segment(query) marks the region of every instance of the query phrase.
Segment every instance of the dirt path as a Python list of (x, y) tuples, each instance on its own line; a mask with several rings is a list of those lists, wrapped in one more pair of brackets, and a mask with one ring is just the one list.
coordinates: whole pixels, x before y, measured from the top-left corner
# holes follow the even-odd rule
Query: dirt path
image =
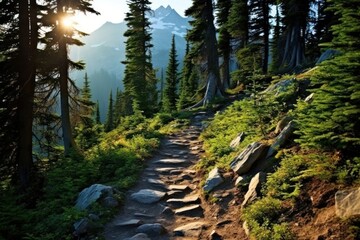
[(239, 195), (236, 189), (231, 185), (232, 175), (226, 175), (225, 184), (221, 184), (221, 188), (214, 192), (211, 199), (205, 199), (201, 192), (200, 185), (201, 177), (194, 168), (202, 153), (202, 144), (198, 139), (202, 126), (201, 122), (211, 116), (204, 112), (198, 114), (194, 117), (191, 125), (183, 131), (168, 137), (162, 141), (161, 146), (157, 154), (147, 162), (147, 166), (143, 172), (137, 185), (128, 192), (124, 205), (121, 210), (110, 223), (105, 226), (104, 235), (106, 240), (143, 239), (162, 240), (171, 239), (248, 239), (242, 229), (239, 217)]

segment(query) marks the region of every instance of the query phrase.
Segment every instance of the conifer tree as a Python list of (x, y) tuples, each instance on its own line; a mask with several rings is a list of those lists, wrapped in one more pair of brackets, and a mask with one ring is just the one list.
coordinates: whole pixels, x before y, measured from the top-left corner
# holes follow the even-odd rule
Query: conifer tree
[(197, 88), (197, 84), (196, 84), (198, 79), (191, 79), (191, 77), (193, 70), (193, 66), (192, 59), (189, 52), (190, 50), (189, 42), (187, 42), (186, 45), (186, 49), (184, 58), (183, 63), (183, 67), (180, 80), (179, 93), (179, 99), (177, 103), (177, 106), (178, 110), (181, 110), (191, 102), (191, 97), (194, 95)]
[(108, 132), (114, 129), (114, 113), (113, 102), (112, 91), (110, 91), (109, 100), (109, 102), (107, 116), (105, 124), (105, 131)]
[(304, 146), (319, 148), (331, 151), (338, 150), (346, 157), (350, 157), (359, 156), (358, 150), (360, 146), (360, 83), (359, 79), (360, 59), (360, 43), (359, 41), (360, 29), (357, 24), (360, 18), (360, 0), (347, 1), (337, 0), (332, 0), (333, 5), (330, 9), (339, 17), (339, 23), (333, 26), (332, 30), (334, 37), (331, 43), (326, 45), (343, 53), (333, 59), (323, 62), (319, 67), (319, 69), (312, 79), (313, 84), (318, 87), (313, 89), (314, 96), (313, 101), (309, 104), (303, 103), (299, 103), (299, 107), (301, 111), (298, 117), (298, 121), (299, 128), (298, 133), (300, 136), (299, 142)]
[(281, 62), (280, 50), (281, 46), (281, 28), (280, 23), (281, 25), (281, 20), (279, 10), (279, 4), (276, 4), (276, 8), (275, 23), (272, 41), (271, 44), (271, 50), (272, 56), (271, 69), (269, 69), (273, 72), (277, 72), (279, 69)]
[(228, 29), (227, 25), (231, 6), (231, 0), (217, 0), (217, 24), (219, 27), (218, 31), (219, 33), (218, 41), (219, 53), (223, 58), (223, 62), (221, 66), (221, 79), (224, 90), (228, 89), (230, 84), (230, 55), (232, 51), (231, 42), (231, 36)]
[(228, 18), (227, 28), (232, 37), (236, 40), (237, 44), (237, 49), (242, 48), (247, 45), (249, 38), (249, 12), (248, 1), (246, 0), (232, 0), (232, 5), (230, 9), (229, 17)]
[(126, 20), (128, 29), (123, 35), (127, 37), (126, 44), (126, 60), (122, 62), (125, 64), (125, 75), (124, 79), (125, 95), (130, 97), (130, 106), (126, 108), (132, 107), (132, 114), (136, 111), (142, 112), (146, 115), (150, 115), (153, 114), (157, 106), (157, 97), (156, 84), (157, 80), (155, 74), (151, 61), (151, 55), (150, 51), (152, 46), (151, 42), (150, 23), (147, 14), (151, 10), (149, 6), (151, 1), (145, 0), (128, 0), (129, 11), (126, 15), (125, 22)]
[(172, 36), (171, 47), (169, 57), (169, 62), (167, 68), (166, 75), (166, 79), (163, 97), (162, 107), (164, 112), (171, 112), (175, 110), (176, 110), (177, 93), (176, 89), (178, 81), (179, 76), (178, 71), (178, 65), (175, 41), (175, 37), (174, 35)]
[(101, 124), (100, 113), (99, 101), (97, 99), (96, 107), (96, 111), (95, 109), (96, 115), (95, 119), (96, 123), (97, 124)]
[(217, 96), (223, 97), (223, 86), (220, 78), (217, 46), (216, 33), (214, 22), (213, 4), (212, 0), (193, 0), (190, 8), (185, 11), (186, 16), (193, 17), (189, 24), (193, 27), (188, 31), (187, 38), (191, 45), (191, 49), (190, 53), (193, 59), (197, 59), (197, 64), (202, 67), (206, 86), (205, 94), (202, 100), (195, 105), (194, 106), (206, 105)]

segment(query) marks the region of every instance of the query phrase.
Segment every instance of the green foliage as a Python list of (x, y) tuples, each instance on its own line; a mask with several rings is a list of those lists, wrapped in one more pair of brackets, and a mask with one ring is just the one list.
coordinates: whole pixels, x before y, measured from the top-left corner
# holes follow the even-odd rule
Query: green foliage
[(166, 72), (166, 79), (162, 105), (163, 109), (161, 109), (165, 112), (171, 112), (176, 110), (177, 94), (176, 88), (178, 83), (179, 74), (177, 69), (179, 64), (178, 65), (175, 43), (175, 35), (172, 36), (171, 50), (170, 50), (168, 66)]
[(281, 223), (280, 217), (283, 210), (281, 205), (281, 201), (274, 198), (266, 197), (257, 201), (253, 204), (244, 209), (242, 217), (244, 221), (246, 221), (249, 227), (251, 235), (260, 240), (271, 240), (275, 239), (280, 240), (288, 240), (295, 239), (291, 232), (289, 228), (286, 223)]

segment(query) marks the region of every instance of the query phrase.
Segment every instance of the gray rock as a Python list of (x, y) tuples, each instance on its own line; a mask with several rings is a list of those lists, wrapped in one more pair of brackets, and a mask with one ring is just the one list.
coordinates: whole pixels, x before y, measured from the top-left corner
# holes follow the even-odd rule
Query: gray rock
[(143, 222), (142, 220), (138, 219), (131, 219), (123, 222), (119, 222), (115, 224), (118, 227), (132, 227), (141, 225)]
[(209, 239), (212, 240), (221, 240), (222, 239), (221, 235), (219, 235), (214, 229), (210, 234)]
[(304, 101), (304, 102), (309, 103), (311, 103), (312, 102), (314, 97), (314, 93), (312, 93), (306, 97)]
[(166, 216), (170, 216), (174, 215), (174, 211), (170, 208), (169, 207), (165, 207), (162, 212), (161, 214)]
[(279, 148), (283, 146), (286, 141), (290, 138), (293, 133), (295, 128), (294, 125), (293, 121), (290, 121), (287, 125), (276, 138), (274, 142), (270, 147), (267, 153), (266, 158), (270, 157), (271, 156), (277, 151), (279, 150)]
[(260, 191), (263, 183), (265, 183), (266, 179), (266, 173), (260, 172), (259, 172), (251, 179), (248, 190), (244, 197), (244, 200), (241, 206), (242, 208), (246, 207), (249, 203), (253, 202), (256, 198), (260, 196)]
[(201, 233), (202, 230), (207, 227), (207, 224), (205, 222), (199, 221), (200, 222), (195, 222), (187, 224), (183, 226), (177, 227), (179, 228), (174, 229), (174, 234), (175, 236), (194, 237), (199, 237)]
[(340, 52), (336, 50), (330, 49), (328, 49), (324, 52), (323, 52), (317, 61), (316, 64), (319, 64), (324, 61), (330, 59), (339, 54), (340, 54)]
[(239, 175), (241, 175), (248, 172), (251, 168), (254, 163), (262, 156), (264, 152), (267, 147), (266, 145), (256, 142), (254, 142), (246, 147), (240, 154), (240, 155), (235, 158), (230, 165), (234, 172), (235, 172)]
[(109, 197), (105, 197), (102, 201), (102, 205), (105, 207), (110, 208), (114, 208), (119, 206), (119, 202), (112, 196), (107, 196)]
[(211, 192), (214, 188), (220, 185), (224, 180), (221, 175), (218, 168), (216, 166), (214, 169), (210, 171), (209, 175), (205, 182), (205, 184), (203, 188), (203, 190), (207, 192)]
[(196, 204), (198, 205), (193, 205), (176, 209), (174, 213), (177, 215), (194, 216), (203, 216), (203, 210), (201, 206), (202, 205)]
[(169, 185), (168, 188), (170, 190), (178, 190), (183, 191), (189, 188), (189, 186), (187, 185)]
[(292, 119), (290, 116), (286, 116), (284, 117), (278, 122), (275, 130), (275, 134), (279, 134), (288, 124)]
[(156, 216), (154, 215), (147, 214), (141, 213), (134, 213), (134, 216), (137, 217), (152, 218), (154, 218)]
[(133, 236), (134, 237), (123, 239), (126, 240), (151, 240), (148, 236), (147, 234), (143, 233), (139, 233)]
[(240, 132), (242, 133), (238, 134), (238, 136), (231, 141), (230, 146), (231, 148), (235, 148), (239, 146), (239, 145), (243, 140), (245, 138), (245, 134), (244, 132)]
[(250, 234), (250, 230), (248, 225), (246, 221), (242, 224), (244, 225), (242, 226), (244, 230), (246, 235), (249, 236)]
[(239, 176), (235, 181), (235, 186), (238, 187), (243, 185), (246, 181), (244, 177), (243, 176)]
[(184, 198), (172, 198), (167, 200), (166, 202), (170, 204), (181, 205), (183, 205), (191, 203), (199, 203), (200, 201), (200, 199), (198, 195), (191, 195), (193, 196), (188, 196)]
[(137, 233), (144, 233), (148, 235), (150, 237), (154, 237), (159, 236), (165, 233), (166, 233), (166, 229), (159, 223), (156, 223), (152, 224), (144, 224), (138, 227), (136, 230)]
[(112, 187), (100, 184), (94, 184), (89, 187), (82, 190), (79, 195), (77, 199), (75, 207), (79, 210), (83, 210), (87, 208), (93, 203), (102, 198), (109, 196), (113, 196), (114, 191)]
[(161, 187), (165, 189), (167, 189), (165, 182), (162, 181), (162, 180), (150, 178), (146, 180), (148, 181), (146, 182), (148, 182), (156, 186)]
[(74, 230), (73, 236), (80, 236), (87, 233), (89, 228), (90, 223), (89, 219), (85, 218), (82, 219), (78, 221), (73, 224)]
[(132, 199), (140, 203), (150, 204), (153, 203), (160, 201), (166, 194), (167, 193), (159, 191), (148, 189), (144, 189), (132, 194), (131, 195), (131, 199)]
[(338, 191), (335, 195), (335, 207), (337, 216), (341, 217), (342, 218), (346, 218), (354, 216), (359, 216), (360, 214), (360, 188), (359, 188), (355, 190), (346, 190)]

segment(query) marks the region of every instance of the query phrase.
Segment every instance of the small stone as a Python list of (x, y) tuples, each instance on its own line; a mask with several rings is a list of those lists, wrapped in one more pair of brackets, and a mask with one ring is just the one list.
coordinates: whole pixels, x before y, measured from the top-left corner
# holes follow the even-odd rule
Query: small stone
[(218, 168), (216, 166), (212, 171), (211, 170), (203, 188), (204, 191), (209, 192), (213, 190), (213, 189), (219, 185), (224, 181), (220, 173)]
[(119, 206), (119, 202), (113, 197), (111, 196), (107, 196), (109, 197), (105, 197), (102, 201), (102, 205), (107, 208), (114, 208)]
[(168, 186), (168, 189), (171, 190), (179, 190), (183, 191), (189, 188), (188, 185), (172, 185)]
[(239, 176), (239, 178), (238, 176), (235, 182), (235, 186), (238, 187), (242, 185), (245, 181), (245, 178), (243, 176)]
[(170, 216), (174, 215), (174, 213), (172, 209), (168, 207), (165, 207), (162, 212), (163, 215)]
[(250, 234), (250, 230), (248, 225), (246, 221), (243, 223), (243, 228), (245, 232), (245, 233), (248, 237)]
[(223, 238), (214, 230), (213, 230), (210, 235), (209, 238), (211, 240), (220, 240)]
[(198, 205), (194, 205), (180, 208), (175, 210), (175, 214), (178, 215), (195, 216), (203, 216), (203, 210), (201, 206), (197, 204)]
[(141, 220), (137, 219), (133, 219), (123, 222), (118, 223), (114, 224), (118, 227), (125, 227), (138, 226), (142, 224), (143, 222)]
[(152, 218), (156, 217), (154, 216), (156, 215), (152, 215), (140, 213), (135, 213), (134, 216), (137, 217)]
[(136, 201), (140, 203), (150, 204), (153, 203), (160, 201), (166, 194), (167, 193), (159, 191), (148, 189), (145, 189), (141, 190), (136, 193), (131, 194), (131, 198)]
[(165, 233), (166, 233), (166, 229), (159, 223), (156, 223), (152, 224), (144, 224), (138, 227), (136, 230), (137, 233), (144, 233), (148, 235), (150, 237), (154, 237), (159, 236)]
[(195, 237), (199, 237), (202, 230), (203, 229), (207, 227), (207, 224), (204, 222), (193, 222), (179, 227), (175, 229), (174, 230), (174, 235), (176, 236)]

